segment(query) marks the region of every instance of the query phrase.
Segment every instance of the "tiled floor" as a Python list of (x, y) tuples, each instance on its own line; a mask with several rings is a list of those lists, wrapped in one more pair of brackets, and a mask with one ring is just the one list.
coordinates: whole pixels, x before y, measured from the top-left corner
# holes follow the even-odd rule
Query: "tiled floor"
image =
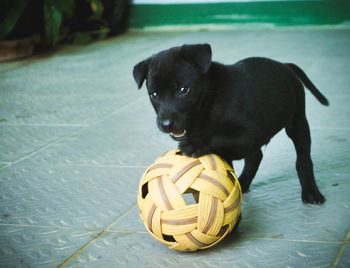
[[(223, 31), (173, 32), (135, 32), (82, 47), (65, 47), (53, 54), (0, 65), (0, 267), (252, 267), (350, 267), (350, 136), (350, 29), (318, 29), (290, 28), (286, 29), (254, 29)], [(195, 253), (178, 253), (155, 241), (145, 230), (138, 216), (136, 198), (139, 179), (144, 170), (157, 157), (166, 151), (176, 147), (176, 143), (156, 129), (154, 113), (144, 90), (138, 91), (132, 77), (132, 68), (137, 62), (162, 49), (181, 44), (207, 42), (212, 45), (214, 60), (231, 63), (248, 56), (266, 56), (285, 62), (294, 62), (303, 68), (318, 87), (330, 100), (331, 105), (325, 108), (307, 91), (307, 111), (313, 138), (312, 153), (318, 185), (328, 201), (322, 206), (304, 205), (300, 198), (300, 188), (295, 169), (295, 154), (292, 144), (282, 131), (263, 149), (264, 158), (250, 192), (243, 195), (242, 219), (237, 233), (211, 249)], [(235, 164), (238, 175), (242, 167), (241, 161)]]

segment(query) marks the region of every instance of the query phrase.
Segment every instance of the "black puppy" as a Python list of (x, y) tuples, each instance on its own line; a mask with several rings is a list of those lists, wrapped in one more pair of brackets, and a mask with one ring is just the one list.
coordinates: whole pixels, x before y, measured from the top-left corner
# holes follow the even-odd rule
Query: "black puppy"
[(224, 65), (211, 60), (211, 47), (207, 44), (198, 44), (171, 48), (154, 55), (137, 64), (134, 68), (133, 75), (140, 90), (145, 79), (151, 101), (157, 114), (157, 124), (161, 131), (168, 133), (174, 140), (179, 141), (179, 148), (186, 155), (196, 157), (214, 152), (231, 164), (232, 160), (245, 159), (245, 166), (239, 179), (243, 192), (247, 192), (262, 159), (261, 147), (269, 142), (276, 133), (285, 128), (288, 135), (293, 141), (297, 155), (296, 166), (302, 189), (302, 200), (306, 203), (323, 203), (325, 199), (318, 189), (314, 178), (313, 165), (310, 154), (311, 137), (309, 127), (305, 112), (305, 97), (303, 83), (322, 104), (328, 105), (328, 101), (312, 83), (305, 74), (298, 66), (289, 63), (285, 64), (265, 58), (248, 58), (231, 65)]

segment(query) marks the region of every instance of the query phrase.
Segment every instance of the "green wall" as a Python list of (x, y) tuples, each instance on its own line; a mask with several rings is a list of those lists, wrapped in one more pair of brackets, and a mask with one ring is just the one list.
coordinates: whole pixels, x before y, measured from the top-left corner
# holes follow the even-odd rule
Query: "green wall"
[(132, 6), (130, 28), (141, 28), (158, 26), (177, 25), (205, 25), (212, 24), (216, 25), (225, 24), (247, 24), (251, 23), (266, 24), (271, 24), (277, 26), (316, 25), (350, 25), (350, 0), (316, 1), (263, 1), (198, 4), (137, 4)]

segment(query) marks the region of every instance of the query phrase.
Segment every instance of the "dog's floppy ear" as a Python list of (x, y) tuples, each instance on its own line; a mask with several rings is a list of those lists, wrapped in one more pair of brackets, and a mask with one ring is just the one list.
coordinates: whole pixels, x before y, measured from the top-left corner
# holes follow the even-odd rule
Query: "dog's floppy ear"
[(208, 72), (211, 65), (212, 53), (211, 48), (209, 44), (200, 44), (196, 45), (183, 45), (180, 50), (180, 54), (185, 60), (193, 65), (199, 69), (202, 73), (206, 73)]
[(134, 66), (133, 73), (134, 78), (137, 84), (139, 90), (142, 87), (143, 83), (146, 78), (148, 73), (148, 69), (150, 60), (150, 58), (140, 62)]

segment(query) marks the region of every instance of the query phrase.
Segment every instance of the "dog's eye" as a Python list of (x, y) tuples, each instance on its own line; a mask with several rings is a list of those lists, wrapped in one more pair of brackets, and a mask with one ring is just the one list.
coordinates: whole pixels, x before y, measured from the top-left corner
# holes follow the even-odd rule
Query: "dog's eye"
[(178, 92), (180, 96), (185, 96), (189, 93), (190, 89), (189, 87), (183, 87), (183, 86), (179, 88)]
[(158, 96), (157, 92), (152, 92), (150, 95), (150, 96), (152, 100), (156, 100), (158, 97)]

